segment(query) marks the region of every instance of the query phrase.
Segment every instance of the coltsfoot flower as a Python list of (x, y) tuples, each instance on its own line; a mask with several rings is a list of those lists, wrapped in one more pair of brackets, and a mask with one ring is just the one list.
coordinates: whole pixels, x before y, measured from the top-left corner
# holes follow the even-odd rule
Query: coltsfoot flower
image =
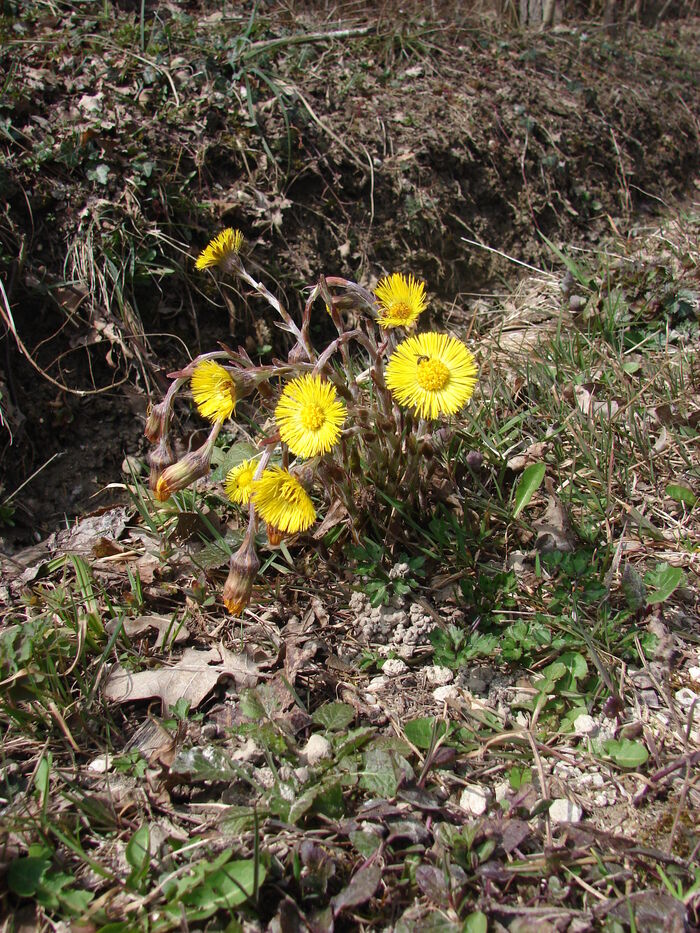
[(206, 360), (197, 364), (191, 377), (191, 389), (194, 400), (201, 415), (213, 423), (222, 422), (231, 416), (235, 408), (237, 397), (236, 384), (230, 372), (214, 360)]
[(227, 474), (225, 480), (225, 492), (230, 501), (241, 505), (245, 505), (249, 503), (252, 492), (254, 475), (258, 464), (256, 460), (245, 460), (231, 469)]
[(378, 322), (383, 329), (389, 329), (399, 327), (411, 327), (428, 304), (425, 294), (425, 283), (417, 281), (411, 274), (407, 278), (399, 273), (395, 273), (379, 281), (375, 293), (379, 306)]
[(394, 399), (401, 405), (411, 409), (422, 418), (433, 419), (442, 414), (453, 414), (460, 410), (472, 395), (476, 383), (477, 369), (475, 361), (471, 353), (461, 341), (446, 334), (430, 332), (407, 338), (399, 344), (389, 361), (386, 371), (386, 383)]
[(330, 451), (339, 439), (341, 428), (347, 413), (346, 405), (339, 400), (334, 386), (316, 375), (306, 374), (289, 382), (285, 387), (275, 411), (275, 416), (280, 432), (280, 436), (295, 456), (309, 458)]
[(224, 266), (233, 260), (235, 262), (245, 239), (239, 229), (225, 228), (213, 239), (198, 256), (195, 265), (198, 270), (219, 266)]
[(253, 499), (256, 511), (268, 525), (268, 534), (271, 528), (280, 532), (292, 534), (308, 529), (315, 521), (316, 513), (311, 499), (298, 480), (287, 471), (279, 467), (273, 466), (265, 470), (258, 480), (253, 481)]
[(223, 589), (223, 600), (228, 612), (235, 616), (240, 615), (249, 602), (254, 582), (260, 567), (260, 561), (257, 555), (252, 534), (248, 533), (239, 549), (230, 559), (229, 573)]

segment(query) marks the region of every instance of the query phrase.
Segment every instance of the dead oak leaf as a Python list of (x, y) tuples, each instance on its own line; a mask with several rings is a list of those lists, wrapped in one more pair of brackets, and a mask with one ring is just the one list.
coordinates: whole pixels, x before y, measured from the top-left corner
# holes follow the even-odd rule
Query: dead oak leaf
[(205, 651), (189, 648), (185, 650), (181, 658), (174, 666), (147, 670), (135, 673), (124, 669), (120, 664), (112, 669), (103, 689), (104, 696), (111, 701), (121, 703), (160, 697), (164, 714), (180, 699), (188, 700), (192, 708), (196, 708), (219, 682), (225, 678), (233, 680), (239, 689), (255, 686), (259, 677), (258, 666), (249, 655), (233, 653), (222, 646)]

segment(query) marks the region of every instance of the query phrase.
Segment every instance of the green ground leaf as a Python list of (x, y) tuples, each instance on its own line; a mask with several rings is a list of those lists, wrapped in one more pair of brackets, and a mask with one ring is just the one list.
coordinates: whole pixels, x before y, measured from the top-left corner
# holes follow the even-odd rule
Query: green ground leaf
[(447, 730), (447, 725), (441, 721), (436, 724), (436, 720), (431, 717), (419, 717), (404, 724), (404, 730), (407, 740), (420, 749), (427, 749), (431, 746), (434, 734), (436, 738), (444, 736)]
[(331, 702), (325, 704), (314, 712), (312, 716), (312, 722), (325, 728), (330, 731), (340, 731), (346, 728), (354, 719), (354, 711), (351, 705), (340, 702)]
[(480, 911), (476, 911), (467, 917), (462, 928), (462, 933), (487, 933), (488, 925), (487, 915)]
[(666, 563), (661, 563), (654, 570), (647, 573), (644, 579), (646, 584), (654, 590), (647, 595), (647, 605), (659, 604), (667, 600), (679, 585), (684, 582), (685, 574), (681, 568), (671, 566)]
[(670, 483), (666, 486), (665, 491), (668, 496), (677, 502), (687, 505), (692, 508), (697, 503), (697, 497), (689, 487), (679, 484)]
[(11, 861), (7, 874), (7, 885), (11, 891), (21, 897), (31, 897), (35, 895), (41, 883), (42, 877), (51, 864), (47, 859), (34, 857), (25, 857)]
[(545, 475), (546, 467), (544, 463), (533, 463), (524, 470), (517, 487), (515, 498), (515, 506), (513, 512), (513, 518), (517, 518), (530, 501), (535, 493), (542, 483)]
[(640, 742), (624, 739), (617, 740), (613, 739), (604, 742), (604, 749), (606, 753), (615, 763), (621, 767), (631, 769), (636, 769), (646, 762), (648, 758), (648, 752), (644, 745)]

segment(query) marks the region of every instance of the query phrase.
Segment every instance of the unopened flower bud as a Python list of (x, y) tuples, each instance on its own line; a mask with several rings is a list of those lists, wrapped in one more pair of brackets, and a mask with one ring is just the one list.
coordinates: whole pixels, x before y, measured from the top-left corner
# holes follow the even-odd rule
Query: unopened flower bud
[(156, 443), (160, 441), (164, 432), (167, 415), (167, 407), (163, 401), (156, 405), (150, 406), (146, 418), (145, 435), (151, 443)]
[(356, 445), (353, 445), (350, 451), (348, 462), (348, 465), (351, 473), (358, 475), (362, 472), (362, 467), (358, 449)]
[(155, 491), (155, 497), (160, 501), (166, 501), (172, 494), (185, 488), (198, 479), (208, 474), (210, 468), (211, 452), (211, 447), (206, 443), (202, 448), (191, 452), (177, 462), (167, 467), (157, 480)]
[(421, 445), (420, 450), (420, 456), (427, 460), (432, 459), (435, 453), (434, 448), (432, 444), (429, 439), (424, 439)]
[(238, 551), (231, 557), (228, 576), (223, 589), (223, 600), (228, 612), (235, 616), (239, 616), (248, 604), (256, 576), (260, 567), (260, 562), (256, 553), (253, 534), (248, 533)]
[(174, 464), (175, 458), (171, 447), (166, 437), (161, 437), (159, 444), (148, 454), (148, 462), (150, 467), (149, 486), (151, 490), (155, 491), (159, 479), (165, 469)]
[(469, 451), (466, 457), (466, 462), (469, 468), (473, 470), (479, 470), (483, 463), (483, 454), (479, 451)]

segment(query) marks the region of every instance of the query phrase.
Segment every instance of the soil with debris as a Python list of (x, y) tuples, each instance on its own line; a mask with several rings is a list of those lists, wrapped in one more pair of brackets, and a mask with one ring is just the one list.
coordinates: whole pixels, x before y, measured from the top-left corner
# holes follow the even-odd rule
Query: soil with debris
[(146, 11), (146, 50), (139, 50), (140, 19), (133, 11), (120, 10), (118, 28), (98, 10), (77, 3), (58, 16), (51, 6), (33, 5), (0, 18), (6, 79), (2, 100), (0, 266), (7, 292), (5, 355), (0, 374), (3, 421), (2, 492), (14, 496), (16, 529), (5, 534), (5, 548), (36, 540), (66, 517), (110, 500), (123, 455), (142, 453), (141, 428), (149, 394), (159, 396), (167, 370), (223, 338), (244, 343), (252, 353), (281, 340), (240, 292), (221, 290), (193, 275), (192, 257), (222, 224), (243, 229), (256, 261), (286, 289), (293, 313), (299, 311), (303, 297), (287, 285), (313, 283), (320, 272), (345, 275), (371, 286), (385, 272), (408, 271), (427, 280), (433, 318), (469, 329), (476, 293), (502, 291), (519, 270), (501, 254), (538, 266), (553, 261), (544, 237), (585, 249), (641, 211), (653, 213), (686, 190), (698, 168), (698, 33), (694, 19), (670, 19), (651, 29), (628, 23), (613, 35), (595, 23), (563, 23), (546, 33), (504, 30), (493, 17), (467, 18), (459, 5), (441, 4), (439, 14), (427, 19), (421, 6), (369, 13), (352, 8), (334, 20), (325, 7), (245, 5), (233, 12), (199, 2)]

